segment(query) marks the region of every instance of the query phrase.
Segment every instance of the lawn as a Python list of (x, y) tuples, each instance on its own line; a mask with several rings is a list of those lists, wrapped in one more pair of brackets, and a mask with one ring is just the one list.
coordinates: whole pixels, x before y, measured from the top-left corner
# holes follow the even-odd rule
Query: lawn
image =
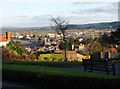
[(25, 65), (35, 65), (44, 66), (57, 67), (69, 67), (78, 66), (82, 65), (82, 62), (75, 62), (61, 61), (57, 62), (49, 61), (27, 61), (13, 60), (2, 60), (2, 63), (5, 64), (12, 64)]
[(29, 65), (23, 65), (9, 64), (3, 64), (2, 66), (3, 70), (19, 71), (28, 72), (32, 72), (46, 74), (60, 75), (65, 76), (75, 76), (84, 77), (88, 77), (103, 78), (117, 78), (117, 77), (110, 75), (103, 74), (99, 74), (87, 72), (82, 72), (73, 70), (69, 70), (64, 68), (53, 67), (43, 66)]
[[(2, 67), (2, 79), (5, 80), (11, 81), (17, 83), (15, 82), (21, 83), (25, 83), (26, 85), (30, 85), (34, 86), (33, 89), (72, 89), (79, 89), (84, 88), (82, 89), (91, 88), (96, 88), (103, 89), (101, 88), (107, 89), (111, 88), (115, 89), (119, 89), (120, 87), (120, 78), (115, 76), (103, 74), (94, 73), (81, 71), (82, 72), (73, 70), (66, 69), (62, 67), (52, 67), (48, 66), (30, 65), (31, 64), (27, 65), (9, 64), (3, 64)], [(66, 62), (65, 63), (66, 65)]]

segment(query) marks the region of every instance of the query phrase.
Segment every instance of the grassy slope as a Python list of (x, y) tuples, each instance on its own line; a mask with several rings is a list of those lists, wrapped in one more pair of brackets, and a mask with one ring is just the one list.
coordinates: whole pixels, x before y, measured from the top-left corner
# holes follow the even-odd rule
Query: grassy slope
[(59, 62), (54, 62), (50, 61), (52, 62), (44, 61), (26, 61), (12, 60), (2, 60), (2, 63), (5, 64), (14, 64), (27, 65), (35, 65), (46, 66), (59, 67), (67, 67), (78, 66), (82, 65), (82, 62), (67, 62), (63, 61)]
[(28, 72), (33, 72), (45, 74), (61, 75), (66, 76), (74, 76), (85, 77), (89, 77), (104, 78), (117, 78), (117, 77), (110, 75), (103, 74), (99, 74), (87, 72), (81, 72), (73, 70), (68, 70), (63, 68), (51, 67), (43, 66), (29, 65), (17, 65), (13, 64), (15, 65), (11, 64), (6, 64), (8, 65), (4, 64), (3, 63), (3, 68), (2, 66), (3, 70), (21, 71)]

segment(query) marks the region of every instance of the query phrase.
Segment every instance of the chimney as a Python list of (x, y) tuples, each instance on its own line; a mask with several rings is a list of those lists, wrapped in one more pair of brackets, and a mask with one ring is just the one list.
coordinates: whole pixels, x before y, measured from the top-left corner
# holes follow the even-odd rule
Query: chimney
[(11, 41), (11, 33), (8, 29), (6, 32), (6, 39), (9, 41)]

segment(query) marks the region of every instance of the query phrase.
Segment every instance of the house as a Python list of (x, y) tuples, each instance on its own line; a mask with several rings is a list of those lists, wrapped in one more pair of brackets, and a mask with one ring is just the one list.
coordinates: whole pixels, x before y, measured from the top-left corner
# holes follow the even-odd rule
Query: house
[(5, 37), (1, 35), (0, 36), (0, 47), (5, 46), (11, 41), (11, 32), (10, 31), (6, 31), (6, 37)]
[[(80, 56), (78, 54), (76, 51), (66, 51), (66, 54), (68, 61), (79, 61)], [(64, 50), (55, 50), (55, 53), (63, 54), (64, 57)], [(80, 61), (81, 61), (81, 60), (80, 59)]]
[[(83, 57), (85, 59), (90, 59), (90, 55), (86, 55), (86, 56), (78, 53), (75, 51), (68, 51), (66, 52), (68, 61), (77, 61), (81, 62)], [(64, 51), (65, 50), (55, 50), (55, 53), (63, 54), (62, 56), (64, 56)]]
[[(40, 59), (43, 60), (46, 58), (49, 58), (47, 59), (51, 60), (55, 58), (58, 62), (58, 60), (63, 61), (65, 56), (65, 54), (64, 50), (54, 50), (54, 52), (51, 52), (47, 53), (49, 52), (44, 52), (40, 54)], [(77, 61), (81, 62), (82, 60), (82, 58), (86, 58), (86, 56), (85, 56), (81, 54), (79, 54), (75, 51), (66, 51), (66, 55), (67, 61)], [(87, 59), (88, 59), (89, 58), (87, 58)]]

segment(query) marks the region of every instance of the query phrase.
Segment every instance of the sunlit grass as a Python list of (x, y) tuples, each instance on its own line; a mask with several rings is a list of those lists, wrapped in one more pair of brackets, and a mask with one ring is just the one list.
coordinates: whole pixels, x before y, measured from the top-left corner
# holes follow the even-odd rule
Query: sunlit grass
[(46, 66), (59, 67), (66, 67), (79, 66), (83, 64), (82, 62), (75, 62), (61, 61), (57, 62), (49, 61), (27, 61), (13, 60), (3, 60), (2, 63), (5, 64), (12, 64), (25, 65), (33, 65)]
[(3, 68), (3, 70), (20, 71), (25, 72), (32, 72), (46, 74), (60, 75), (65, 76), (73, 76), (84, 77), (88, 77), (103, 78), (118, 78), (115, 76), (103, 74), (99, 74), (87, 72), (83, 72), (72, 70), (70, 70), (62, 68), (52, 67), (42, 66), (28, 65), (17, 65), (13, 64), (15, 65), (10, 64), (9, 66), (9, 64), (5, 65), (4, 63)]

